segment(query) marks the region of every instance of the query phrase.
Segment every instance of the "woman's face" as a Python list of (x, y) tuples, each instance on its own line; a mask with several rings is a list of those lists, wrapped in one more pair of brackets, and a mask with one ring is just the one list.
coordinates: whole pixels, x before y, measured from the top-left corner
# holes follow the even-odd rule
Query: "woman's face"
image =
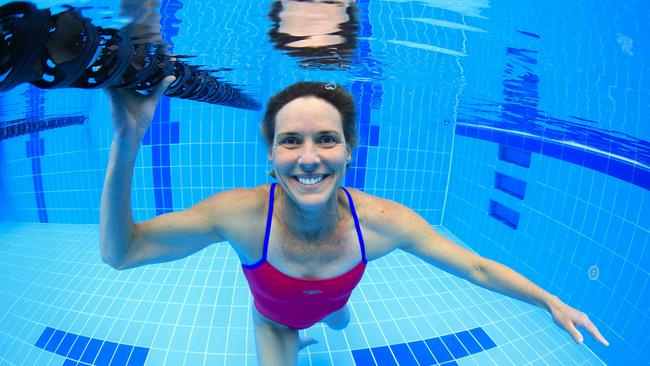
[(279, 183), (290, 198), (304, 209), (317, 209), (323, 207), (337, 190), (344, 177), (346, 166), (350, 159), (350, 152), (345, 141), (340, 113), (333, 105), (322, 99), (311, 96), (296, 98), (281, 108), (275, 117), (275, 132), (273, 146), (269, 156)]

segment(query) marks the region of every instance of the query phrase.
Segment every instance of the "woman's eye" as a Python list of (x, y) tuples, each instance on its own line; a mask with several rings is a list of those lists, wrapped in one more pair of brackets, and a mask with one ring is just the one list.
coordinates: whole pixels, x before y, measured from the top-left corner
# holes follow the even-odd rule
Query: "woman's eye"
[(281, 145), (288, 146), (294, 146), (299, 144), (299, 142), (297, 138), (293, 137), (289, 137), (282, 139), (280, 142)]
[(322, 136), (320, 139), (320, 143), (321, 143), (325, 145), (334, 145), (338, 143), (339, 142), (338, 139), (337, 139), (332, 136)]

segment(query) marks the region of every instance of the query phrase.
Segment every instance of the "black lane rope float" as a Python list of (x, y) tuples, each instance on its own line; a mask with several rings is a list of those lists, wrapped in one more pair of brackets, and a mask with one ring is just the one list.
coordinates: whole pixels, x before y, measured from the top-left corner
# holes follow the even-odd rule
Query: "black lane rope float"
[(237, 87), (221, 81), (214, 74), (215, 70), (206, 70), (183, 61), (191, 56), (167, 55), (159, 44), (136, 44), (120, 30), (96, 26), (77, 9), (70, 7), (59, 14), (51, 14), (49, 9), (38, 10), (34, 4), (27, 2), (12, 2), (0, 7), (0, 92), (9, 90), (25, 82), (44, 89), (73, 87), (90, 89), (107, 87), (128, 88), (146, 94), (166, 76), (173, 75), (177, 78), (167, 89), (163, 95), (250, 110), (259, 110), (261, 105)]

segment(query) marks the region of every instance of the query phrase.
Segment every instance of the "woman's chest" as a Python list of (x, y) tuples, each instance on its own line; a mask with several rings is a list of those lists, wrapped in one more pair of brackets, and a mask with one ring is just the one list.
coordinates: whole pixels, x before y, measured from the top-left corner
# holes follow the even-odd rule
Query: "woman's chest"
[(330, 234), (319, 237), (308, 238), (301, 238), (285, 230), (279, 229), (271, 230), (267, 252), (267, 259), (274, 267), (288, 275), (303, 278), (331, 278), (349, 271), (362, 261), (361, 247), (357, 233), (353, 225), (351, 230), (348, 228), (336, 230)]

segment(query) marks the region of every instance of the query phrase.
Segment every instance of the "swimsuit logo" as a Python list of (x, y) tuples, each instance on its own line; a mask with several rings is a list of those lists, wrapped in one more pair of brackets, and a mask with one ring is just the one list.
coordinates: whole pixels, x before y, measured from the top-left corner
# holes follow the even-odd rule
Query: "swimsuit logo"
[(307, 296), (320, 294), (324, 292), (321, 290), (305, 290), (304, 289), (303, 294)]

